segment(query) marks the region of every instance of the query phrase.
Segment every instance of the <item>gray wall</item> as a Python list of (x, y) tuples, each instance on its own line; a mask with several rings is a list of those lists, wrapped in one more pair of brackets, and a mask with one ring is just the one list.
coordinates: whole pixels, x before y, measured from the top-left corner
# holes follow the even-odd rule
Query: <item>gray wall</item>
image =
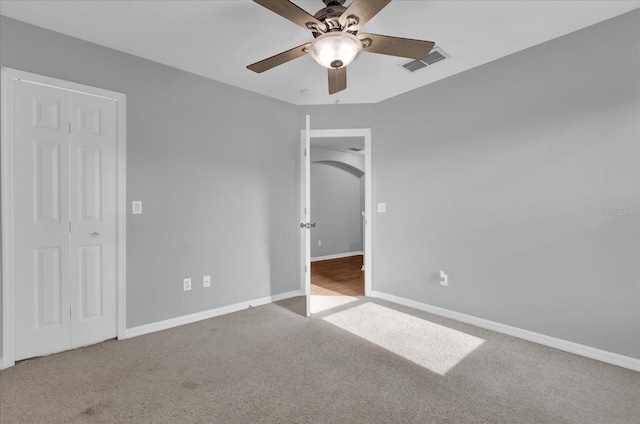
[[(306, 112), (312, 114), (312, 128), (372, 128), (373, 202), (387, 202), (387, 213), (374, 215), (373, 289), (640, 359), (640, 219), (636, 216), (605, 216), (602, 209), (640, 208), (640, 80), (640, 11), (635, 11), (374, 105), (340, 105), (297, 108), (153, 63), (5, 19), (1, 23), (0, 61), (5, 65), (126, 93), (128, 102), (129, 200), (143, 200), (145, 216), (128, 219), (129, 327), (240, 300), (297, 289), (297, 229), (289, 223), (297, 221), (296, 147)], [(187, 296), (180, 291), (180, 278), (209, 271), (220, 286), (207, 293), (197, 289)], [(437, 285), (437, 270), (448, 270), (451, 284), (446, 288)]]
[[(313, 128), (372, 127), (374, 202), (387, 202), (387, 214), (374, 214), (373, 289), (391, 294), (640, 359), (640, 216), (605, 216), (603, 209), (640, 208), (640, 11), (635, 11), (515, 54), (361, 110), (354, 110), (352, 124), (345, 108), (330, 106), (301, 108), (299, 121), (310, 112)], [(437, 274), (441, 268), (449, 273), (449, 287), (439, 286)]]
[[(248, 300), (299, 289), (298, 194), (297, 154), (299, 133), (294, 106), (139, 58), (3, 17), (0, 26), (0, 63), (5, 66), (124, 93), (127, 97), (127, 201), (142, 200), (144, 215), (127, 216), (127, 327), (132, 327)], [(185, 276), (193, 279), (193, 291), (182, 292), (182, 280)], [(212, 275), (212, 288), (203, 290), (201, 277), (206, 274)]]
[[(363, 186), (361, 183), (364, 179), (362, 171), (364, 159), (361, 155), (345, 153), (316, 147), (311, 147), (311, 219), (317, 226), (311, 229), (311, 258), (344, 253), (363, 251), (362, 240), (361, 199)], [(322, 240), (322, 246), (318, 246), (318, 240)]]

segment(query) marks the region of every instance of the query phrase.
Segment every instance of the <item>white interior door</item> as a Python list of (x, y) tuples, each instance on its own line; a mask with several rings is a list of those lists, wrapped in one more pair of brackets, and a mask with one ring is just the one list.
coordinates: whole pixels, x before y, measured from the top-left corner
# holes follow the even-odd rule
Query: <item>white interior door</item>
[(306, 115), (306, 128), (301, 134), (301, 149), (300, 162), (301, 176), (300, 180), (301, 192), (301, 208), (300, 212), (301, 242), (301, 261), (302, 265), (301, 274), (303, 289), (306, 299), (306, 316), (310, 316), (311, 290), (310, 231), (310, 133), (310, 116)]
[(117, 244), (117, 213), (116, 160), (117, 146), (116, 105), (113, 100), (79, 93), (70, 92), (70, 192), (71, 206), (70, 210), (71, 232), (70, 274), (71, 296), (71, 348), (99, 342), (116, 336), (117, 331), (117, 283), (116, 266)]
[(116, 106), (114, 100), (12, 79), (13, 89), (13, 206), (15, 245), (14, 250), (15, 360), (44, 355), (98, 342), (117, 335), (117, 207), (116, 166), (117, 140)]
[(15, 270), (15, 358), (20, 359), (62, 351), (69, 348), (70, 314), (69, 277), (69, 105), (69, 95), (67, 91), (14, 80), (13, 126), (14, 214), (15, 248), (14, 252)]

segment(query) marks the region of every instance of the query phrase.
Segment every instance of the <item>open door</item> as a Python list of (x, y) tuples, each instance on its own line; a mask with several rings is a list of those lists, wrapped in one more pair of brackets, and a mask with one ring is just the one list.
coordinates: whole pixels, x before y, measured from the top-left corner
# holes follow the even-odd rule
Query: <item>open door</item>
[(302, 287), (305, 297), (305, 316), (310, 317), (311, 287), (310, 237), (310, 230), (311, 226), (310, 217), (310, 134), (310, 116), (306, 115), (306, 128), (301, 133), (300, 165), (301, 175), (300, 181), (301, 197), (300, 207), (301, 253), (301, 277)]
[(365, 194), (364, 235), (364, 264), (366, 268), (364, 282), (364, 296), (372, 296), (372, 234), (371, 215), (372, 205), (371, 150), (371, 128), (357, 129), (326, 129), (310, 130), (310, 116), (306, 115), (306, 128), (301, 131), (300, 156), (300, 188), (301, 192), (299, 221), (300, 233), (301, 253), (300, 262), (301, 288), (305, 296), (305, 316), (311, 316), (311, 228), (316, 226), (311, 221), (311, 188), (310, 161), (311, 151), (310, 146), (311, 138), (344, 138), (363, 137), (365, 149)]

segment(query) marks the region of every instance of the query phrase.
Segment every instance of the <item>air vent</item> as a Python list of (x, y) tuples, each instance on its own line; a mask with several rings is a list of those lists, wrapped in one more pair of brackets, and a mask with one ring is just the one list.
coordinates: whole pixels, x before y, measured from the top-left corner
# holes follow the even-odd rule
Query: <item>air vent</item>
[(414, 60), (400, 65), (401, 67), (410, 72), (414, 72), (418, 70), (434, 64), (440, 61), (450, 57), (448, 54), (438, 47), (434, 47), (428, 55), (424, 58), (420, 60)]
[(446, 57), (441, 51), (437, 50), (429, 53), (423, 61), (427, 63), (429, 65), (431, 65), (437, 62), (446, 58)]
[(418, 70), (427, 66), (428, 65), (420, 60), (414, 60), (409, 62), (402, 65), (403, 68), (410, 72), (414, 72)]

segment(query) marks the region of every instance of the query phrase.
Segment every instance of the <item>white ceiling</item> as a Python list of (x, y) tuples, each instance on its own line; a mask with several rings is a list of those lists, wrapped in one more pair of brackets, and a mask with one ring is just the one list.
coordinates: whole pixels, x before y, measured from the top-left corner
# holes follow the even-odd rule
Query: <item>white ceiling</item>
[[(19, 0), (0, 0), (0, 14), (161, 63), (248, 90), (298, 105), (339, 103), (375, 103), (532, 46), (558, 37), (640, 7), (640, 0), (587, 0), (509, 0), (432, 1), (412, 0), (394, 0), (359, 31), (433, 41), (452, 57), (415, 73), (410, 73), (398, 66), (408, 60), (389, 56), (362, 53), (348, 68), (348, 89), (333, 96), (328, 96), (326, 70), (307, 57), (302, 57), (261, 74), (256, 74), (246, 69), (247, 65), (310, 41), (310, 33), (292, 23), (249, 0), (170, 1), (58, 0), (41, 1)], [(321, 0), (293, 1), (312, 15), (324, 6)]]

